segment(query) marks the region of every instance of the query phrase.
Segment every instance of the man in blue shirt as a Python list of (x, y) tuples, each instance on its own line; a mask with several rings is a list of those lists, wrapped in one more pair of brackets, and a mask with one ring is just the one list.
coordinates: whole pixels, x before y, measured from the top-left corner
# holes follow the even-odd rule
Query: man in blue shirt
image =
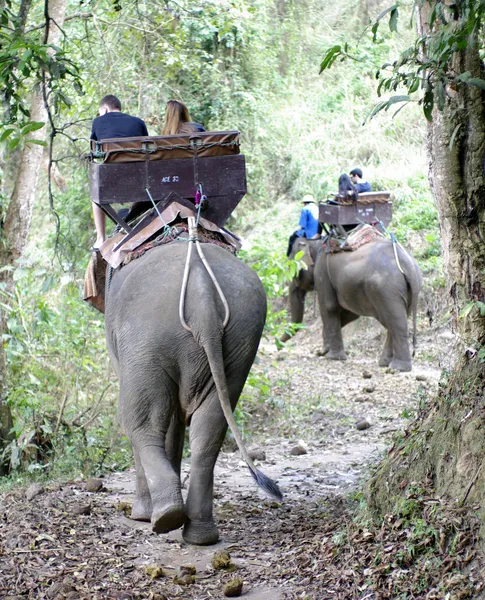
[(318, 216), (319, 211), (312, 196), (308, 194), (303, 197), (302, 202), (304, 206), (300, 214), (299, 229), (290, 236), (288, 245), (287, 256), (289, 257), (291, 253), (293, 243), (297, 237), (305, 237), (309, 239), (316, 239), (320, 235), (318, 231), (319, 227)]
[(371, 186), (369, 182), (363, 179), (363, 174), (361, 168), (354, 168), (350, 173), (350, 177), (354, 186), (356, 189), (357, 193), (363, 193), (372, 191)]
[[(104, 139), (141, 136), (148, 136), (147, 126), (142, 119), (121, 112), (121, 102), (115, 95), (107, 95), (100, 102), (98, 112), (99, 116), (93, 120), (91, 135), (91, 140), (99, 141)], [(99, 206), (93, 203), (93, 213), (97, 238), (91, 250), (96, 252), (105, 241), (105, 214)]]

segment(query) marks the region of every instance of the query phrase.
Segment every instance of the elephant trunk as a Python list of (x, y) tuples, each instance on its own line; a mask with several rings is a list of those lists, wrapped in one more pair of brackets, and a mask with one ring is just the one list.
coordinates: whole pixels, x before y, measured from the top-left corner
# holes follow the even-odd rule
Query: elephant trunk
[(202, 346), (207, 356), (209, 364), (223, 412), (229, 427), (234, 436), (235, 440), (243, 458), (257, 484), (266, 492), (277, 499), (282, 501), (282, 494), (276, 482), (257, 469), (249, 455), (245, 446), (234, 418), (230, 402), (222, 355), (222, 350), (220, 346), (216, 348), (210, 343), (206, 344), (202, 342)]

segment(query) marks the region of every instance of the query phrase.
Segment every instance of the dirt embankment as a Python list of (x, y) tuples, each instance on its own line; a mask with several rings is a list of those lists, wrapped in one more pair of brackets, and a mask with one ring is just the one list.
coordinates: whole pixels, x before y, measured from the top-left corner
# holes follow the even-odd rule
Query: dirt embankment
[[(441, 370), (454, 338), (446, 329), (428, 329), (424, 316), (420, 323), (419, 345), (412, 373), (395, 373), (377, 366), (377, 358), (385, 339), (383, 329), (371, 319), (362, 319), (345, 329), (348, 362), (332, 362), (315, 355), (321, 346), (320, 325), (317, 318), (279, 353), (268, 343), (262, 343), (258, 368), (267, 375), (270, 391), (266, 404), (248, 403), (241, 407), (243, 423), (251, 445), (258, 445), (261, 451), (260, 468), (278, 481), (285, 497), (281, 505), (261, 496), (236, 452), (224, 451), (219, 458), (215, 478), (215, 513), (222, 539), (216, 547), (201, 548), (185, 545), (179, 531), (166, 535), (155, 535), (146, 524), (133, 522), (125, 516), (134, 493), (134, 471), (107, 476), (99, 493), (87, 492), (84, 481), (46, 488), (27, 500), (24, 490), (3, 495), (0, 512), (0, 598), (100, 598), (195, 599), (224, 598), (223, 585), (236, 578), (244, 580), (243, 597), (254, 600), (350, 598), (392, 598), (365, 588), (356, 593), (357, 572), (350, 568), (332, 571), (329, 544), (338, 549), (338, 537), (351, 522), (347, 498), (394, 439), (404, 429), (417, 406), (435, 392)], [(223, 548), (230, 552), (232, 568), (218, 569), (211, 562), (215, 552)], [(189, 479), (190, 462), (184, 465), (184, 478)], [(354, 543), (367, 543), (365, 534)], [(312, 302), (307, 313), (313, 318)], [(375, 557), (369, 556), (369, 569)]]

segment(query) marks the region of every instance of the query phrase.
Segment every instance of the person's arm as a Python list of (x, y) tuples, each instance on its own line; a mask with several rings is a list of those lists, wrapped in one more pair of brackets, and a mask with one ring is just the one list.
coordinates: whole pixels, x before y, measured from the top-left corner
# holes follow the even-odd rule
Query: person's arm
[(299, 225), (300, 229), (304, 229), (306, 225), (307, 219), (306, 214), (306, 210), (304, 209), (302, 209), (300, 214)]

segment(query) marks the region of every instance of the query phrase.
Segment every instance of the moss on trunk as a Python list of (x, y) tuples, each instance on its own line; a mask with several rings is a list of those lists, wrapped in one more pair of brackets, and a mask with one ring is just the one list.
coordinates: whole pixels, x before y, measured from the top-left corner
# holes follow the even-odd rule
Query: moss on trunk
[(370, 507), (383, 512), (394, 512), (411, 488), (431, 486), (439, 497), (445, 496), (458, 506), (479, 506), (483, 525), (481, 534), (485, 537), (485, 393), (484, 366), (476, 357), (471, 360), (463, 359), (451, 375), (443, 376), (438, 395), (410, 431), (395, 443), (366, 486)]

